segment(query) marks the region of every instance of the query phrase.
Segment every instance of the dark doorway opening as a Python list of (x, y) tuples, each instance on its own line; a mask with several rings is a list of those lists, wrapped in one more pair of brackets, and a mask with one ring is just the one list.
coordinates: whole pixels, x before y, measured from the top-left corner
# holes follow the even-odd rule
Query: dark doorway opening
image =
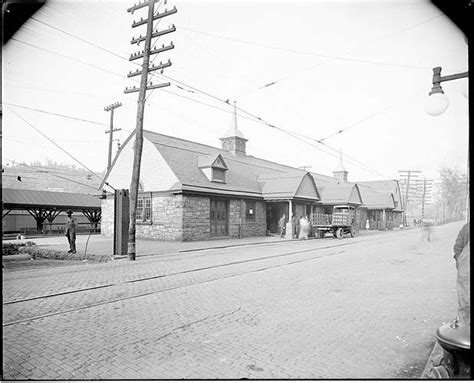
[(228, 201), (224, 200), (215, 199), (211, 199), (210, 204), (210, 235), (213, 237), (224, 236), (228, 236)]

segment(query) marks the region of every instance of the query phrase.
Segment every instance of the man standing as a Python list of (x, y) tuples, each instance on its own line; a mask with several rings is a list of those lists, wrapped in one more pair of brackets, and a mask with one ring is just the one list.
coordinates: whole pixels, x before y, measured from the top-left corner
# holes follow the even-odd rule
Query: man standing
[(457, 238), (455, 242), (453, 250), (454, 250), (454, 257), (456, 261), (464, 248), (469, 241), (470, 239), (469, 227), (469, 223), (465, 223), (458, 234)]
[(280, 236), (282, 239), (285, 235), (286, 220), (286, 216), (287, 215), (283, 214), (280, 219), (278, 224), (280, 231)]
[(71, 249), (67, 252), (75, 254), (76, 252), (76, 243), (75, 245), (76, 237), (76, 222), (74, 218), (72, 216), (72, 210), (68, 210), (67, 213), (68, 218), (66, 223), (65, 230), (65, 235), (67, 236), (70, 248)]

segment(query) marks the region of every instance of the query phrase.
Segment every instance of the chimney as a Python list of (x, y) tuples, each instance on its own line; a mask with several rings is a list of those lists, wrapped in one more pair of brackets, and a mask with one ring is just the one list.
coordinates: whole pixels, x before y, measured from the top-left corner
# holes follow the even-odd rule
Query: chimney
[(336, 171), (333, 171), (333, 177), (337, 179), (338, 179), (339, 183), (344, 183), (348, 182), (348, 172), (345, 170), (340, 170)]
[(248, 140), (244, 138), (243, 134), (239, 130), (237, 126), (237, 120), (236, 103), (234, 100), (234, 114), (231, 128), (227, 130), (222, 138), (220, 138), (222, 145), (222, 149), (232, 153), (235, 155), (246, 156), (246, 143)]

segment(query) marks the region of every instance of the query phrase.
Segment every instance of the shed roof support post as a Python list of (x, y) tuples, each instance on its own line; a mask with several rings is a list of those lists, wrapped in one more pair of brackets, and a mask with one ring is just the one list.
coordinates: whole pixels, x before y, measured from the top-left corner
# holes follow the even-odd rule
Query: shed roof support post
[(289, 211), (288, 216), (289, 214), (288, 220), (286, 224), (286, 228), (285, 239), (292, 239), (293, 237), (293, 224), (292, 220), (293, 214), (293, 209), (292, 200), (290, 200), (288, 201), (289, 205)]

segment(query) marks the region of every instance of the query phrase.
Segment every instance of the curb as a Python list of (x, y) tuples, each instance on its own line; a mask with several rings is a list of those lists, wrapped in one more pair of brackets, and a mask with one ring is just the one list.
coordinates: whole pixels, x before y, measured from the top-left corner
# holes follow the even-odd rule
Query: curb
[(443, 349), (440, 345), (437, 340), (436, 340), (432, 350), (426, 364), (424, 369), (420, 377), (420, 379), (433, 379), (433, 378), (430, 373), (433, 368), (439, 366), (443, 357), (444, 353)]

